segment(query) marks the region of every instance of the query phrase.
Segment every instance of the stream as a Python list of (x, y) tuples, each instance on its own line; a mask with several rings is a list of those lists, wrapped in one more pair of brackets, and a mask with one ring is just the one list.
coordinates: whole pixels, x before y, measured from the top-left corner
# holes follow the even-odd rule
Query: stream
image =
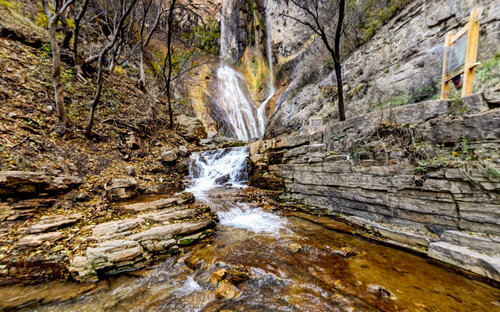
[[(206, 152), (192, 155), (191, 170), (192, 183), (189, 190), (216, 212), (220, 221), (215, 234), (208, 244), (199, 244), (186, 249), (180, 255), (171, 257), (149, 270), (134, 272), (102, 281), (89, 292), (85, 292), (85, 285), (76, 283), (54, 282), (33, 286), (11, 286), (2, 288), (0, 308), (13, 303), (6, 300), (23, 300), (31, 305), (22, 311), (303, 311), (498, 311), (500, 307), (500, 289), (449, 271), (439, 266), (431, 264), (423, 258), (406, 252), (370, 242), (355, 236), (336, 232), (298, 217), (286, 216), (241, 200), (249, 190), (245, 185), (247, 177), (246, 166), (247, 148), (239, 148)], [(220, 268), (247, 268), (251, 278), (234, 283), (238, 293), (235, 299), (227, 300), (217, 297), (214, 292), (215, 285), (210, 282), (211, 275)], [(226, 175), (225, 186), (216, 185), (215, 179)], [(300, 250), (290, 250), (293, 245), (300, 246)], [(194, 269), (187, 266), (189, 262), (196, 263)], [(349, 256), (343, 255), (339, 250), (348, 251)]]

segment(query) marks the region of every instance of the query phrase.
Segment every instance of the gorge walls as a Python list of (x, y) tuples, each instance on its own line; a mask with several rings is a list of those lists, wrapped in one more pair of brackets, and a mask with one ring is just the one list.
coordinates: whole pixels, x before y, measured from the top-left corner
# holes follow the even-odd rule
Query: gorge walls
[(252, 161), (252, 183), (259, 187), (283, 191), (282, 200), (304, 203), (310, 206), (315, 213), (333, 215), (365, 228), (377, 239), (426, 253), (431, 257), (488, 277), (500, 281), (500, 157), (500, 90), (466, 97), (463, 102), (451, 101), (432, 101), (369, 113), (328, 126), (322, 131), (255, 142), (250, 145), (250, 157)]
[[(425, 1), (420, 0), (411, 2), (402, 11), (376, 32), (372, 38), (344, 60), (343, 69), (346, 97), (347, 117), (353, 117), (371, 111), (428, 100), (439, 93), (439, 89), (444, 38), (449, 31), (455, 32), (467, 23), (471, 10), (475, 8), (482, 8), (481, 33), (479, 52), (479, 62), (486, 62), (500, 53), (500, 0), (465, 1), (449, 0), (439, 0)], [(302, 16), (288, 1), (274, 0), (272, 8), (272, 35), (275, 65), (277, 72), (278, 95), (273, 99), (273, 113), (268, 124), (266, 135), (272, 137), (304, 128), (309, 117), (322, 117), (325, 123), (330, 123), (336, 120), (337, 108), (334, 102), (334, 75), (320, 41), (309, 33), (305, 27), (283, 15)], [(494, 86), (496, 80), (487, 85), (486, 81), (476, 89), (487, 89)]]

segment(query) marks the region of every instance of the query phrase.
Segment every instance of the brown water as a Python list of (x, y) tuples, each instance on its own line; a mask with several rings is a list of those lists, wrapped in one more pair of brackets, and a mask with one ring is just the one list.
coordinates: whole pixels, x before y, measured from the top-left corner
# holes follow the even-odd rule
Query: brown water
[[(231, 194), (237, 191), (224, 191), (221, 199), (212, 195), (207, 198), (213, 208), (219, 212), (221, 223), (210, 244), (195, 246), (176, 257), (171, 257), (151, 270), (112, 278), (95, 286), (58, 282), (35, 286), (15, 286), (0, 288), (0, 307), (4, 309), (24, 303), (28, 305), (22, 311), (216, 311), (223, 310), (246, 311), (487, 311), (500, 311), (500, 290), (488, 285), (451, 272), (429, 263), (424, 259), (415, 255), (366, 241), (357, 237), (332, 231), (321, 226), (296, 217), (287, 217), (233, 202)], [(229, 265), (242, 265), (250, 267), (255, 277), (237, 284), (239, 296), (232, 300), (218, 299), (214, 293), (214, 287), (209, 281), (213, 271)], [(203, 264), (198, 270), (192, 270), (185, 265), (185, 260), (190, 257), (199, 258)], [(333, 252), (343, 247), (348, 247), (357, 254), (346, 258)], [(301, 244), (303, 249), (296, 254), (287, 250), (291, 243)]]

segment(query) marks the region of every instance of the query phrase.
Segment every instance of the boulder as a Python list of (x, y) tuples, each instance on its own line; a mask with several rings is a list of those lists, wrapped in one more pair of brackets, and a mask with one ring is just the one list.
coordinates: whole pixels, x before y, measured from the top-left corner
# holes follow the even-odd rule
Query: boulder
[(202, 123), (199, 119), (190, 117), (184, 115), (180, 115), (176, 117), (176, 122), (178, 126), (177, 132), (185, 139), (189, 141), (197, 141), (203, 139), (207, 137), (207, 133)]
[(140, 146), (136, 137), (132, 132), (126, 142), (128, 148), (133, 149), (138, 149)]
[(180, 156), (185, 157), (189, 155), (190, 154), (188, 148), (185, 146), (181, 146), (178, 148), (178, 152)]
[(292, 243), (287, 246), (287, 250), (292, 253), (297, 253), (302, 250), (302, 246), (300, 244), (294, 243)]
[(67, 235), (63, 232), (49, 232), (49, 233), (29, 235), (20, 238), (17, 243), (17, 246), (22, 249), (23, 248), (32, 248), (41, 246), (44, 243), (48, 241), (56, 241), (65, 237)]
[(229, 182), (230, 178), (231, 178), (229, 174), (225, 174), (227, 175), (224, 175), (215, 179), (215, 183), (221, 185), (225, 184), (225, 183)]
[(106, 186), (107, 196), (112, 200), (119, 200), (128, 199), (134, 197), (137, 193), (137, 181), (133, 178), (128, 178), (126, 179), (116, 179), (111, 182), (109, 186)]
[(133, 166), (127, 166), (126, 165), (125, 170), (129, 176), (135, 176), (136, 174), (136, 168)]
[(83, 215), (80, 214), (74, 214), (70, 215), (64, 215), (50, 216), (42, 217), (39, 222), (32, 225), (28, 230), (29, 233), (40, 233), (47, 232), (72, 225), (80, 221)]
[(222, 280), (218, 285), (215, 290), (215, 295), (220, 298), (227, 300), (230, 300), (236, 298), (239, 294), (238, 290), (230, 281), (226, 280)]
[(210, 279), (210, 282), (215, 285), (216, 285), (220, 282), (227, 276), (228, 272), (226, 269), (219, 269), (213, 273)]
[(177, 152), (174, 150), (170, 150), (168, 151), (164, 151), (161, 156), (161, 161), (166, 164), (172, 164), (176, 162), (178, 158)]

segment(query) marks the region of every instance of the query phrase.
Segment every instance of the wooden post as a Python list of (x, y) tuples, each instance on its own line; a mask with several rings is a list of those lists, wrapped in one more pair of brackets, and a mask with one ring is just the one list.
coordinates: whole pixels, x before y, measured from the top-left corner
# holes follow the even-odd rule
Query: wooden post
[(465, 60), (464, 69), (464, 79), (462, 93), (462, 97), (467, 96), (473, 93), (475, 68), (478, 65), (477, 60), (477, 56), (479, 40), (479, 33), (480, 27), (478, 19), (480, 10), (476, 9), (472, 11), (469, 22), (468, 41)]
[(453, 35), (452, 33), (448, 33), (445, 39), (444, 52), (442, 70), (443, 70), (442, 77), (441, 99), (449, 99), (450, 81), (448, 78), (448, 74), (447, 72), (448, 70), (449, 52)]

